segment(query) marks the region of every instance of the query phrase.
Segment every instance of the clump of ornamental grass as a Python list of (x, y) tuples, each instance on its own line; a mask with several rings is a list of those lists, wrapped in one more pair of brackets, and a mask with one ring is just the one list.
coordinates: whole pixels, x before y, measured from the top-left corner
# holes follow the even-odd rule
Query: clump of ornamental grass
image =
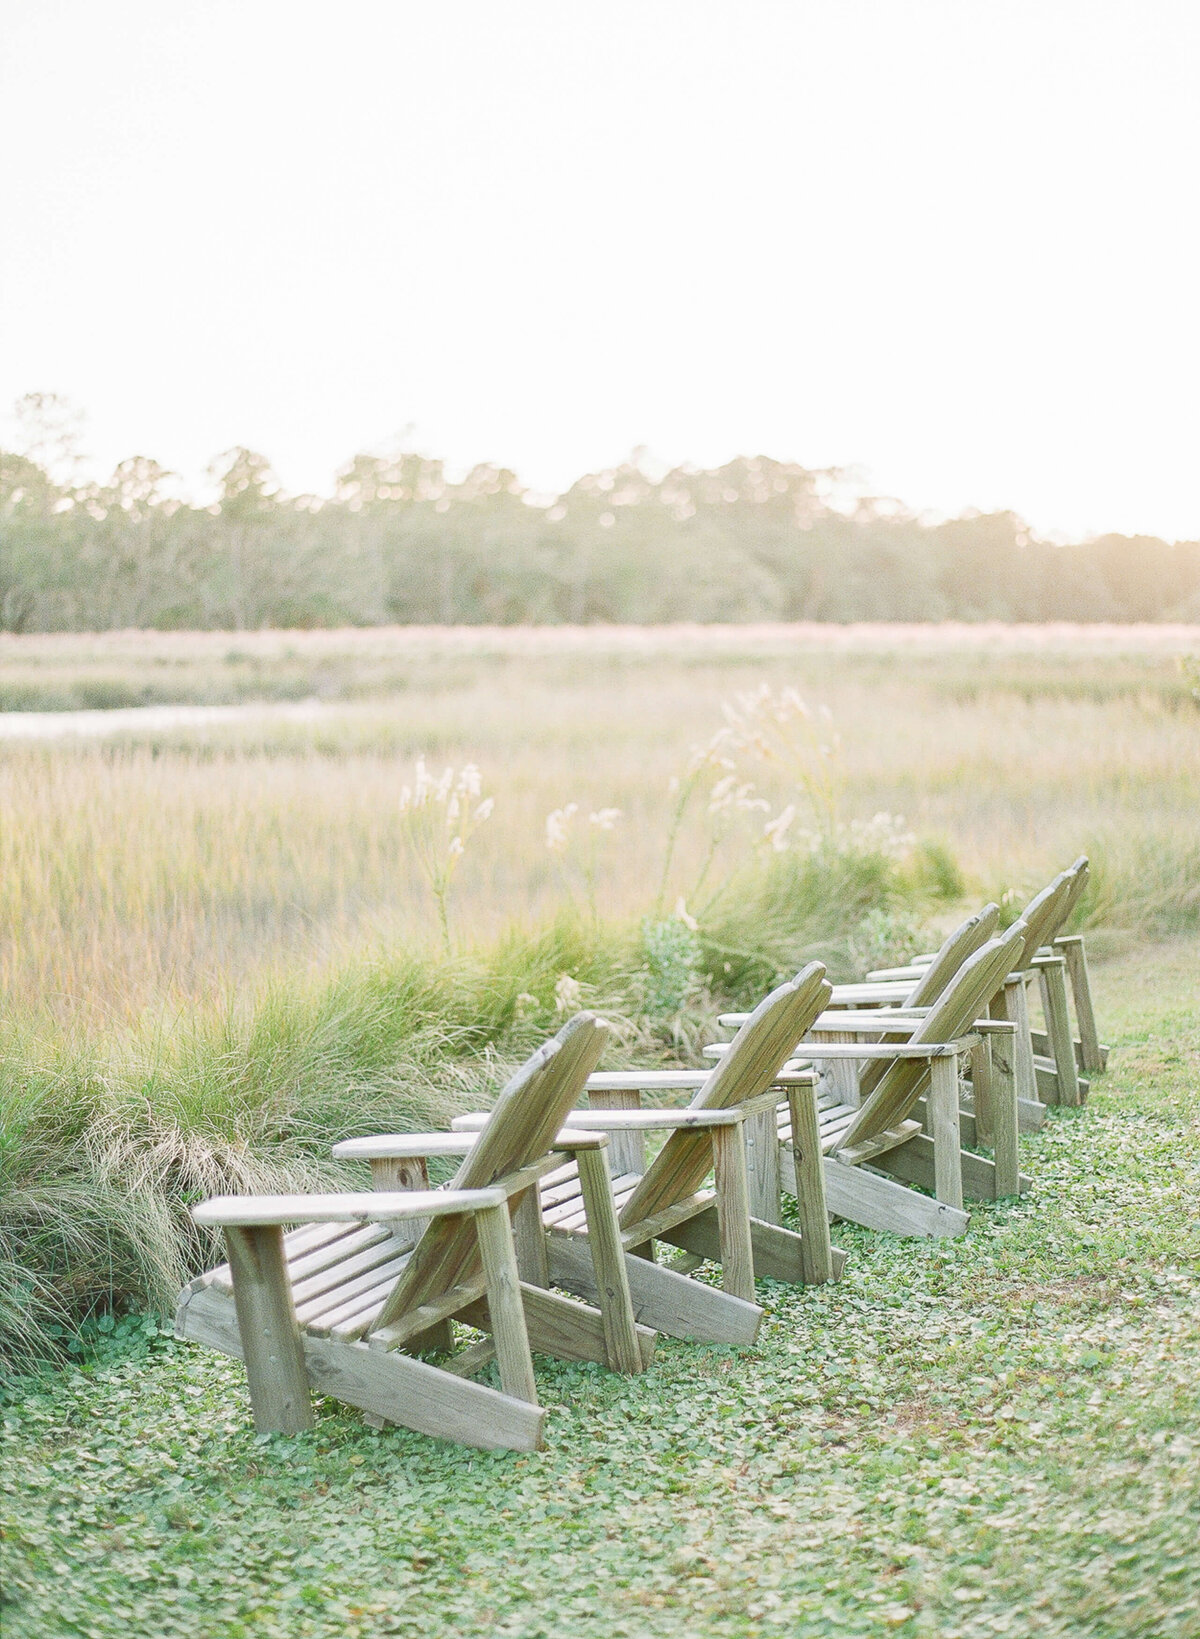
[(414, 783), (401, 788), (399, 811), (406, 821), (406, 836), (411, 852), (434, 897), (445, 953), (451, 949), (448, 903), (452, 882), (471, 838), (494, 811), (494, 797), (483, 797), (480, 770), (470, 762), (459, 771), (447, 766), (435, 779), (421, 756), (417, 759)]

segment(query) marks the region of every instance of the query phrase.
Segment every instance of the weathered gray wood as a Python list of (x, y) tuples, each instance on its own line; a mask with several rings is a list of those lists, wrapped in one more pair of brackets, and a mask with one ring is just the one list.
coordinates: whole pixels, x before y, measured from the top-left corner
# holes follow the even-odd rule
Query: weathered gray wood
[[(777, 987), (756, 1009), (691, 1102), (694, 1109), (731, 1108), (769, 1089), (831, 992), (820, 963), (811, 964), (787, 984)], [(705, 1133), (673, 1132), (620, 1213), (623, 1227), (655, 1215), (660, 1209), (698, 1190), (709, 1170), (712, 1152)]]
[(1057, 959), (1040, 966), (1040, 972), (1044, 1009), (1058, 1081), (1059, 1104), (1076, 1107), (1081, 1101), (1079, 1090), (1074, 1041), (1069, 1016), (1064, 963)]
[[(963, 1234), (969, 1226), (969, 1214), (916, 1192), (901, 1183), (861, 1167), (850, 1167), (834, 1158), (827, 1158), (824, 1163), (827, 1203), (833, 1215), (869, 1228), (905, 1236), (936, 1238)], [(905, 1150), (891, 1151), (886, 1160), (905, 1154)]]
[[(546, 1043), (517, 1072), (502, 1091), (487, 1122), (453, 1179), (454, 1190), (471, 1190), (490, 1185), (550, 1156), (555, 1136), (578, 1099), (607, 1039), (607, 1028), (591, 1014), (581, 1013), (572, 1018), (551, 1042)], [(387, 1326), (414, 1306), (422, 1306), (456, 1284), (472, 1279), (479, 1268), (479, 1249), (472, 1223), (432, 1224), (414, 1251), (413, 1256), (380, 1314), (379, 1326)]]
[(464, 1307), (478, 1299), (486, 1288), (481, 1272), (478, 1277), (448, 1289), (426, 1303), (404, 1311), (396, 1321), (382, 1324), (378, 1318), (370, 1328), (370, 1335), (378, 1346), (414, 1348), (416, 1339), (459, 1313)]
[(192, 1208), (192, 1216), (198, 1224), (213, 1226), (276, 1226), (292, 1222), (386, 1222), (390, 1219), (459, 1216), (477, 1207), (490, 1208), (507, 1199), (501, 1189), (455, 1189), (405, 1193), (345, 1193), (300, 1195), (215, 1196)]
[[(482, 1385), (464, 1381), (441, 1369), (390, 1351), (369, 1348), (363, 1343), (338, 1343), (302, 1336), (306, 1373), (314, 1388), (368, 1413), (426, 1434), (485, 1449), (535, 1450), (541, 1447), (544, 1411)], [(238, 1359), (244, 1357), (233, 1300), (219, 1292), (200, 1292), (181, 1309), (179, 1335)]]
[(1020, 1117), (1016, 1077), (1016, 1030), (1010, 1035), (997, 1035), (990, 1038), (989, 1077), (990, 1138), (996, 1170), (996, 1187), (999, 1197), (1017, 1195), (1020, 1186), (1019, 1152)]
[[(965, 1036), (1002, 981), (1023, 944), (1024, 928), (1019, 921), (1002, 936), (987, 943), (966, 961), (923, 1020), (907, 1051), (955, 1041)], [(925, 1089), (932, 1065), (905, 1058), (905, 1047), (896, 1046), (896, 1059), (863, 1104), (844, 1141), (848, 1147), (876, 1132), (889, 1130), (908, 1115), (912, 1105)]]
[(510, 1201), (511, 1219), (518, 1266), (522, 1280), (544, 1288), (549, 1285), (548, 1262), (538, 1184), (534, 1184)]
[(504, 1393), (536, 1405), (537, 1395), (514, 1243), (507, 1207), (503, 1205), (475, 1213), (474, 1220), (483, 1267), (498, 1369)]
[(713, 1191), (704, 1190), (680, 1200), (649, 1217), (621, 1229), (621, 1241), (625, 1252), (643, 1256), (653, 1255), (646, 1248), (654, 1239), (661, 1238), (669, 1228), (693, 1216), (713, 1201)]
[[(610, 1138), (610, 1164), (612, 1172), (618, 1175), (629, 1173), (644, 1174), (646, 1166), (645, 1137), (643, 1132), (628, 1129), (614, 1131)], [(591, 1085), (590, 1077), (587, 1094), (589, 1111), (637, 1111), (641, 1104), (641, 1091), (635, 1088), (617, 1089), (598, 1089)]]
[[(424, 1156), (373, 1158), (370, 1162), (373, 1188), (379, 1191), (401, 1192), (429, 1189), (428, 1165)], [(405, 1245), (414, 1246), (429, 1223), (429, 1219), (396, 1220), (393, 1232)]]
[[(764, 1312), (761, 1307), (643, 1259), (626, 1254), (626, 1269), (635, 1319), (662, 1334), (687, 1340), (746, 1345), (753, 1344)], [(584, 1238), (553, 1234), (549, 1243), (551, 1274), (554, 1284), (594, 1302), (599, 1294), (591, 1256)]]
[(958, 1069), (956, 1060), (940, 1059), (932, 1062), (928, 1100), (935, 1160), (935, 1195), (940, 1202), (961, 1209), (963, 1205), (962, 1151), (959, 1121)]
[(723, 1289), (749, 1303), (755, 1300), (754, 1269), (745, 1148), (742, 1135), (737, 1129), (722, 1129), (712, 1132), (716, 1202), (720, 1239)]
[(1098, 1073), (1105, 1069), (1108, 1050), (1099, 1040), (1090, 985), (1090, 980), (1083, 937), (1078, 935), (1056, 937), (1053, 948), (1065, 958), (1079, 1031), (1079, 1066), (1086, 1073)]
[(747, 1172), (749, 1205), (752, 1215), (765, 1222), (776, 1223), (780, 1222), (780, 1160), (775, 1111), (773, 1107), (747, 1117), (743, 1125)]
[(415, 1134), (386, 1134), (342, 1140), (332, 1146), (331, 1153), (335, 1159), (377, 1160), (426, 1160), (430, 1156), (464, 1156), (473, 1146), (474, 1136), (457, 1132)]
[[(608, 1349), (602, 1314), (590, 1303), (578, 1302), (553, 1292), (522, 1282), (520, 1288), (525, 1315), (525, 1324), (532, 1350), (568, 1361), (588, 1361), (599, 1364), (609, 1364)], [(638, 1359), (629, 1369), (633, 1372), (642, 1372), (652, 1360), (657, 1333), (647, 1327), (636, 1327), (634, 1335)], [(486, 1300), (482, 1300), (463, 1312), (462, 1318), (470, 1324), (495, 1335), (494, 1323)]]
[(641, 1370), (641, 1355), (636, 1335), (627, 1270), (612, 1193), (612, 1181), (607, 1158), (603, 1150), (578, 1152), (579, 1173), (587, 1219), (587, 1237), (595, 1269), (599, 1302), (607, 1348), (607, 1362), (615, 1370), (633, 1372)]
[[(924, 1134), (918, 1134), (908, 1143), (877, 1158), (871, 1166), (896, 1178), (924, 1189), (935, 1190), (936, 1180), (933, 1140)], [(960, 1153), (963, 1194), (966, 1199), (993, 1200), (1000, 1198), (997, 1186), (995, 1163), (989, 1158), (963, 1149)], [(1020, 1174), (1018, 1193), (1026, 1193), (1032, 1185), (1028, 1175)]]
[(233, 1276), (233, 1295), (256, 1432), (293, 1435), (311, 1428), (314, 1423), (300, 1332), (293, 1304), (280, 1225), (228, 1225), (224, 1228), (227, 1257)]
[(982, 1037), (970, 1053), (970, 1074), (972, 1097), (972, 1111), (980, 1141), (989, 1146), (992, 1142), (993, 1120), (992, 1102), (993, 1056), (994, 1042), (988, 1038)]
[[(750, 1217), (752, 1251), (755, 1277), (772, 1279), (797, 1284), (812, 1284), (805, 1258), (804, 1237), (796, 1232)], [(663, 1239), (684, 1249), (701, 1261), (720, 1260), (719, 1224), (715, 1207), (711, 1208), (669, 1231)], [(829, 1272), (823, 1279), (840, 1278), (845, 1264), (845, 1253), (830, 1247)], [(828, 1244), (828, 1221), (826, 1217), (824, 1239)]]
[(834, 1278), (833, 1251), (830, 1240), (824, 1169), (816, 1111), (815, 1090), (797, 1087), (788, 1089), (789, 1120), (794, 1184), (801, 1230), (801, 1262), (803, 1279), (808, 1283), (822, 1283)]
[(1016, 1024), (1015, 1063), (1018, 1097), (1029, 1102), (1038, 1102), (1038, 1094), (1026, 986), (1022, 975), (1010, 975), (1005, 981), (1000, 1000), (1000, 1010), (996, 1015)]

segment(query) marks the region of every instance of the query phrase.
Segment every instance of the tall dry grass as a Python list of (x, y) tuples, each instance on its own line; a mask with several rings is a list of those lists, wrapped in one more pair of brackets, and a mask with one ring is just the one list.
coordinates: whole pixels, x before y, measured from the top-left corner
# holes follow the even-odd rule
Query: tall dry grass
[[(42, 704), (103, 667), (133, 697), (148, 686), (204, 701), (250, 666), (263, 699), (324, 696), (313, 711), (281, 718), (260, 710), (213, 726), (124, 726), (117, 735), (0, 741), (0, 1326), (16, 1359), (96, 1305), (165, 1302), (182, 1270), (206, 1254), (187, 1230), (185, 1203), (212, 1188), (333, 1179), (328, 1143), (349, 1132), (437, 1125), (493, 1089), (506, 1066), (580, 1000), (616, 1016), (628, 1053), (692, 1045), (721, 997), (749, 998), (776, 975), (818, 954), (843, 977), (885, 958), (954, 897), (1025, 893), (1084, 848), (1095, 860), (1087, 913), (1101, 925), (1153, 937), (1200, 921), (1200, 715), (1174, 654), (1200, 634), (949, 632), (725, 628), (715, 631), (285, 634), (2, 640), (0, 690), (34, 676)], [(639, 928), (657, 895), (674, 796), (668, 783), (721, 720), (721, 702), (764, 681), (828, 707), (840, 741), (838, 806), (843, 821), (900, 813), (922, 843), (902, 861), (880, 848), (754, 854), (749, 831), (734, 829), (698, 897), (692, 895), (712, 838), (703, 800), (681, 829), (664, 905), (684, 894), (701, 916), (696, 936)], [(449, 899), (454, 952), (444, 957), (429, 886), (409, 851), (400, 794), (417, 758), (480, 765), (497, 808), (468, 844)], [(545, 816), (569, 803), (624, 811), (585, 862), (546, 849)], [(747, 770), (774, 812), (797, 792), (769, 763)], [(737, 891), (702, 905), (728, 869), (740, 870)]]

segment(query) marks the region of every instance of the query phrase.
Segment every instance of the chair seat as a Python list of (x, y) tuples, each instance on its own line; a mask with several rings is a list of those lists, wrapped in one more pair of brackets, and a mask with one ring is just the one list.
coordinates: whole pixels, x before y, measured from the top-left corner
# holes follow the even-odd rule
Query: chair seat
[[(830, 1154), (836, 1149), (842, 1136), (858, 1113), (858, 1108), (842, 1101), (834, 1092), (818, 1092), (817, 1101), (818, 1127), (823, 1154)], [(777, 1108), (777, 1125), (779, 1141), (785, 1145), (790, 1145), (792, 1136), (789, 1106), (785, 1104)]]
[[(543, 1222), (547, 1230), (559, 1233), (586, 1234), (586, 1217), (577, 1162), (573, 1160), (543, 1176), (540, 1192)], [(611, 1178), (611, 1188), (616, 1211), (618, 1216), (640, 1180), (640, 1175), (630, 1172)]]
[[(412, 1226), (406, 1223), (404, 1239), (389, 1224), (375, 1223), (364, 1225), (343, 1222), (305, 1225), (284, 1236), (284, 1252), (298, 1320), (303, 1330), (313, 1336), (353, 1340), (368, 1331), (412, 1252)], [(228, 1263), (211, 1271), (205, 1285), (233, 1295), (233, 1282)]]

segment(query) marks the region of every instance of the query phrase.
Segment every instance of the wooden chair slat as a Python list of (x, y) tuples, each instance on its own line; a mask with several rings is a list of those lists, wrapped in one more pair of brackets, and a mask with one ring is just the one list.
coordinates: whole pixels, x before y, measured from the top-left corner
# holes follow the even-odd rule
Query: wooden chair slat
[[(822, 963), (812, 963), (788, 983), (780, 986), (759, 1004), (692, 1099), (690, 1107), (700, 1109), (726, 1108), (767, 1091), (832, 993)], [(697, 1192), (712, 1166), (712, 1142), (708, 1134), (673, 1131), (621, 1212), (622, 1226), (651, 1217)]]

